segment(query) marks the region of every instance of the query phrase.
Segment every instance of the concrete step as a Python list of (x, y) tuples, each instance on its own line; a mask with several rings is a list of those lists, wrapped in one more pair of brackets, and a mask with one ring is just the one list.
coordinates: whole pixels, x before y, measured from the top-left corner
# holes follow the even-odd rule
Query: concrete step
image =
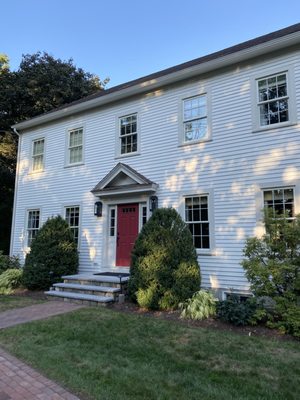
[(60, 300), (62, 299), (65, 301), (73, 302), (77, 304), (90, 305), (106, 305), (109, 303), (114, 302), (114, 298), (113, 297), (103, 296), (99, 296), (95, 295), (78, 293), (61, 291), (52, 290), (45, 292), (45, 293), (49, 299), (56, 299)]
[(63, 291), (79, 293), (95, 295), (101, 295), (103, 296), (114, 297), (114, 300), (120, 292), (120, 288), (111, 287), (109, 286), (89, 285), (85, 285), (73, 283), (55, 283), (57, 284), (53, 284), (53, 288), (55, 288), (55, 290), (63, 292)]
[(100, 276), (89, 274), (76, 274), (78, 275), (73, 275), (63, 276), (62, 278), (64, 279), (64, 283), (87, 285), (96, 286), (108, 286), (112, 287), (119, 288), (122, 286), (126, 286), (129, 279), (129, 277), (124, 277), (120, 278), (115, 276), (111, 276), (101, 275)]

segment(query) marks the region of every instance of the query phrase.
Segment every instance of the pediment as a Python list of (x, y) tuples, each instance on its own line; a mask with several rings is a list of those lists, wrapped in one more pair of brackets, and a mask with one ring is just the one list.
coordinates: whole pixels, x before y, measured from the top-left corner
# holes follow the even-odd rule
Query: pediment
[(140, 193), (152, 192), (152, 193), (156, 191), (158, 185), (141, 174), (128, 165), (122, 163), (118, 163), (92, 190), (92, 194), (93, 193), (98, 196), (105, 196), (121, 194), (127, 194), (139, 192)]

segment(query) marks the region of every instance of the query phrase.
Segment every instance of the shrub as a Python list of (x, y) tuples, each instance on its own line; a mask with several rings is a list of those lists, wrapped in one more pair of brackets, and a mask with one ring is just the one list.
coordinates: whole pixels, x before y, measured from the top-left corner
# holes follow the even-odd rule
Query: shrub
[(205, 290), (201, 290), (196, 292), (192, 297), (184, 302), (179, 304), (179, 308), (182, 310), (181, 314), (181, 318), (188, 318), (196, 320), (201, 320), (207, 318), (216, 316), (216, 304), (218, 300), (214, 297), (212, 293)]
[(217, 305), (217, 317), (224, 321), (232, 324), (236, 326), (242, 326), (250, 324), (253, 320), (258, 308), (257, 304), (256, 299), (252, 298), (248, 298), (248, 299), (242, 302), (237, 295), (231, 295), (228, 299), (224, 301), (220, 301)]
[(48, 289), (54, 283), (60, 281), (62, 276), (64, 275), (77, 273), (78, 265), (78, 255), (76, 243), (74, 241), (72, 233), (66, 221), (60, 216), (49, 218), (46, 222), (40, 229), (32, 243), (30, 252), (26, 257), (23, 278), (24, 285), (31, 290), (39, 290)]
[(7, 255), (4, 255), (2, 251), (0, 251), (0, 274), (9, 269), (15, 269), (20, 268), (20, 263), (18, 257), (13, 256), (11, 257)]
[(295, 335), (299, 335), (300, 317), (299, 303), (300, 295), (300, 218), (298, 215), (293, 222), (289, 222), (284, 216), (271, 216), (267, 212), (265, 216), (266, 234), (261, 238), (247, 238), (244, 254), (247, 257), (241, 262), (250, 283), (252, 292), (257, 296), (266, 296), (272, 299), (275, 305), (273, 310), (267, 310), (267, 317), (269, 321), (269, 326), (277, 327), (281, 327), (281, 330)]
[(8, 269), (0, 275), (0, 294), (11, 294), (14, 290), (15, 289), (21, 286), (22, 281), (22, 277), (23, 271), (20, 269)]
[(173, 309), (177, 308), (179, 303), (184, 301), (192, 296), (195, 291), (199, 290), (200, 284), (200, 271), (194, 246), (191, 234), (187, 226), (175, 210), (170, 208), (166, 209), (162, 208), (155, 211), (149, 220), (143, 227), (135, 243), (132, 253), (130, 276), (128, 288), (130, 297), (142, 307), (153, 309)]

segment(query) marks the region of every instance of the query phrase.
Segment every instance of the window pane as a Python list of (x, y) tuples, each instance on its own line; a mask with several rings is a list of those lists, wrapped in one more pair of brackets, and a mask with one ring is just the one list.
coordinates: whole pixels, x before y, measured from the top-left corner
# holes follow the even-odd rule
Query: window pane
[(77, 244), (78, 244), (79, 230), (79, 220), (80, 210), (78, 206), (73, 206), (75, 207), (66, 207), (65, 212), (65, 218), (73, 234), (74, 239)]
[(184, 139), (186, 142), (195, 140), (199, 140), (205, 138), (207, 135), (207, 120), (205, 117), (204, 119), (196, 120), (191, 121), (184, 124)]
[(208, 210), (208, 196), (197, 196), (193, 197), (189, 197), (185, 199), (185, 219), (191, 232), (193, 237), (193, 241), (196, 248), (209, 248), (209, 233)]
[(280, 215), (286, 212), (288, 213), (291, 219), (294, 215), (294, 192), (293, 188), (283, 188), (279, 189), (267, 190), (263, 192), (264, 198), (264, 207), (273, 210), (273, 215), (275, 218), (276, 213)]

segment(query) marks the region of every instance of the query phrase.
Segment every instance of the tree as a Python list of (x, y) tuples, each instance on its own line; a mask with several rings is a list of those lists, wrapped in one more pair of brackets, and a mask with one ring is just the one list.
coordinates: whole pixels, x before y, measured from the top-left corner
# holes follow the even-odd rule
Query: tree
[(132, 253), (129, 286), (129, 294), (134, 301), (137, 301), (140, 306), (151, 309), (173, 309), (177, 308), (179, 303), (184, 301), (191, 297), (200, 287), (200, 272), (197, 260), (197, 256), (191, 233), (185, 223), (177, 212), (171, 208), (162, 208), (155, 211), (150, 219), (143, 227), (135, 243)]
[(101, 81), (97, 76), (86, 72), (82, 69), (75, 66), (72, 59), (62, 61), (45, 52), (38, 52), (32, 55), (23, 55), (18, 71), (10, 71), (7, 55), (0, 54), (0, 197), (0, 249), (7, 253), (9, 248), (10, 229), (11, 221), (17, 148), (17, 137), (10, 127), (14, 124), (33, 117), (79, 99), (103, 89), (108, 80)]

